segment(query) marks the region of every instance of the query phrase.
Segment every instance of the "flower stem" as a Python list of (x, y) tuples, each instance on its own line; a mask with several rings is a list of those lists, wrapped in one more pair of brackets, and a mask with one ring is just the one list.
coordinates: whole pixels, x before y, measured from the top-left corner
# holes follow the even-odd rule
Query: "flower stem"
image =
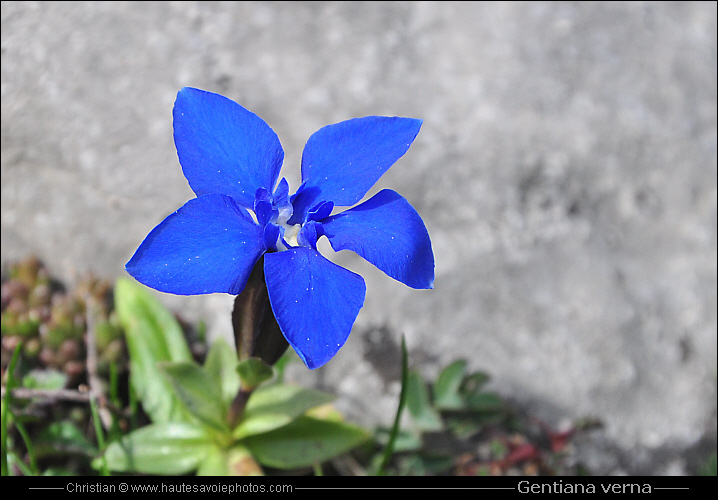
[(246, 390), (240, 387), (240, 389), (232, 402), (228, 413), (227, 422), (231, 430), (238, 425), (241, 420), (243, 413), (252, 390)]
[[(244, 361), (250, 358), (258, 358), (268, 365), (273, 365), (284, 353), (288, 347), (288, 343), (282, 334), (272, 310), (264, 277), (264, 256), (262, 256), (255, 265), (242, 292), (235, 299), (232, 314), (232, 322), (239, 361)], [(228, 416), (228, 422), (231, 427), (236, 426), (241, 419), (248, 399), (255, 387), (251, 384), (247, 384), (243, 381), (240, 390), (232, 402)]]
[(282, 356), (288, 347), (288, 343), (282, 334), (271, 307), (264, 277), (264, 256), (262, 256), (255, 265), (242, 292), (236, 297), (232, 314), (232, 321), (239, 360), (242, 361), (251, 357), (256, 357), (261, 359), (267, 364), (271, 366)]

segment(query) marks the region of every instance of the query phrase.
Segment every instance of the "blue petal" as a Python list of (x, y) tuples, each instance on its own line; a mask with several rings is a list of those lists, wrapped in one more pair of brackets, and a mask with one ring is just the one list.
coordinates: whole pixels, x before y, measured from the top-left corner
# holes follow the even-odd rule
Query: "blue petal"
[(324, 232), (335, 251), (347, 249), (354, 251), (376, 266), (388, 275), (413, 288), (433, 288), (434, 274), (434, 260), (430, 238), (421, 218), (407, 200), (397, 193), (389, 189), (381, 191), (365, 202), (351, 209), (324, 220)]
[(277, 206), (281, 206), (290, 205), (289, 190), (289, 186), (288, 182), (286, 178), (282, 178), (278, 184), (274, 192), (273, 197)]
[(283, 238), (283, 229), (278, 226), (274, 224), (267, 224), (264, 228), (263, 237), (265, 249), (269, 251), (277, 251), (276, 245), (278, 240), (280, 236), (280, 229), (282, 230), (281, 235)]
[(295, 212), (299, 209), (303, 215), (309, 207), (320, 201), (333, 201), (336, 206), (351, 206), (358, 202), (383, 174), (407, 151), (420, 129), (422, 121), (417, 119), (396, 117), (371, 116), (362, 118), (356, 118), (321, 128), (310, 137), (305, 146), (302, 159), (302, 180), (306, 183), (298, 191)]
[(282, 178), (275, 191), (273, 197), (274, 203), (278, 211), (278, 217), (284, 221), (288, 220), (292, 217), (293, 209), (290, 201), (289, 192), (289, 186), (286, 178)]
[(301, 230), (299, 231), (297, 240), (299, 245), (316, 249), (317, 241), (324, 233), (322, 223), (312, 220), (310, 220), (302, 226)]
[(272, 198), (268, 191), (264, 188), (259, 188), (256, 193), (256, 195), (253, 208), (258, 222), (260, 226), (264, 226), (276, 216), (277, 211), (272, 202)]
[(185, 176), (197, 196), (214, 193), (229, 195), (244, 206), (252, 208), (256, 191), (260, 186), (272, 191), (283, 161), (284, 154), (277, 135), (261, 118), (224, 96), (192, 88), (184, 88), (178, 92), (173, 111), (174, 123), (174, 139), (180, 162)]
[(266, 283), (272, 308), (280, 328), (286, 339), (310, 369), (318, 368), (332, 358), (348, 338), (357, 315), (363, 304), (366, 290), (364, 280), (358, 275), (331, 262), (311, 248), (294, 248), (286, 251), (266, 254), (264, 266)]
[(243, 290), (250, 272), (264, 250), (261, 227), (254, 222), (245, 209), (241, 207), (229, 196), (214, 194), (192, 199), (154, 228), (142, 243), (126, 266), (127, 272), (140, 282), (159, 291), (181, 295), (187, 295), (224, 292), (236, 295)]
[(306, 217), (307, 221), (320, 221), (326, 218), (330, 215), (333, 210), (334, 206), (333, 202), (329, 201), (322, 201), (308, 212)]

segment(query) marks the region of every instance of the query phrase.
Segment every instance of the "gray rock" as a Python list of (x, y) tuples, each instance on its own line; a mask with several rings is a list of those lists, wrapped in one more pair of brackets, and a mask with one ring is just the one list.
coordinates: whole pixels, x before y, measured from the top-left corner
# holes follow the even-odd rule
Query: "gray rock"
[[(318, 127), (360, 115), (381, 114), (423, 118), (423, 128), (410, 150), (371, 191), (390, 186), (406, 196), (424, 218), (432, 238), (436, 260), (436, 289), (411, 291), (347, 252), (326, 255), (366, 276), (367, 300), (348, 343), (326, 367), (312, 373), (296, 365), (290, 373), (302, 381), (328, 387), (340, 396), (338, 405), (350, 418), (370, 425), (390, 423), (396, 405), (400, 336), (406, 335), (412, 363), (428, 377), (459, 356), (493, 375), (493, 387), (551, 422), (587, 416), (599, 417), (606, 426), (582, 443), (583, 459), (598, 473), (680, 474), (689, 472), (690, 453), (716, 441), (716, 3), (677, 3), (318, 3), (110, 2), (66, 3), (2, 2), (2, 263), (37, 253), (56, 275), (70, 282), (88, 270), (113, 280), (152, 226), (193, 196), (181, 172), (172, 141), (171, 108), (178, 88), (191, 85), (227, 95), (265, 119), (279, 135), (286, 152), (284, 175), (296, 189), (303, 143)], [(230, 296), (178, 297), (160, 294), (167, 305), (209, 322), (215, 335), (229, 335)]]

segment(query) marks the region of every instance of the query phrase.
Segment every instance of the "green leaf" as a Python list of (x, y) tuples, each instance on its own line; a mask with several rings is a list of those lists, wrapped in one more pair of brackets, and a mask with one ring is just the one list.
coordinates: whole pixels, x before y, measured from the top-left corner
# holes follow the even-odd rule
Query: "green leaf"
[(452, 416), (447, 416), (447, 426), (453, 435), (457, 438), (463, 440), (468, 439), (482, 431), (488, 426), (493, 426), (498, 425), (505, 421), (506, 415), (502, 412), (480, 412), (478, 413), (470, 413), (466, 415)]
[[(394, 453), (400, 453), (410, 451), (417, 451), (423, 448), (423, 442), (419, 433), (411, 430), (399, 430), (396, 434), (392, 451)], [(391, 435), (391, 430), (384, 428), (377, 428), (375, 432), (375, 438), (378, 444), (384, 445), (389, 442)]]
[(273, 368), (258, 358), (249, 358), (241, 361), (237, 366), (237, 371), (240, 377), (242, 387), (247, 390), (252, 390), (258, 386), (263, 382), (269, 380), (273, 375)]
[(74, 476), (78, 475), (75, 472), (60, 468), (61, 467), (50, 467), (43, 471), (42, 476), (53, 476), (55, 477), (60, 476)]
[(490, 379), (490, 377), (487, 373), (483, 372), (475, 372), (465, 378), (462, 383), (460, 389), (461, 394), (465, 397), (471, 394), (479, 392), (483, 387)]
[(69, 377), (65, 373), (52, 369), (33, 369), (23, 377), (22, 387), (33, 389), (44, 389), (49, 390), (60, 389), (64, 387)]
[(192, 357), (179, 324), (171, 313), (144, 287), (127, 279), (118, 279), (115, 288), (115, 304), (119, 319), (124, 330), (130, 359), (132, 387), (140, 400), (144, 409), (154, 422), (162, 422), (188, 420), (182, 413), (181, 406), (171, 389), (169, 381), (161, 375), (156, 363), (163, 362), (191, 361)]
[(251, 435), (261, 434), (282, 427), (312, 408), (331, 402), (335, 398), (330, 394), (311, 389), (307, 389), (293, 385), (276, 384), (261, 387), (254, 391), (248, 400), (243, 419), (234, 431), (233, 436), (237, 439), (241, 439)]
[(7, 458), (10, 468), (10, 475), (17, 476), (21, 476), (30, 477), (36, 475), (36, 473), (25, 461), (24, 452), (22, 455), (24, 456), (18, 456), (15, 451), (11, 451), (7, 453)]
[(8, 464), (9, 450), (8, 446), (9, 426), (14, 417), (10, 408), (10, 395), (13, 389), (17, 384), (15, 376), (15, 369), (22, 346), (19, 342), (16, 346), (5, 373), (6, 381), (5, 393), (2, 399), (2, 405), (0, 409), (0, 428), (2, 435), (0, 442), (1, 447), (0, 456), (0, 468), (3, 476), (8, 476), (10, 469)]
[(215, 446), (210, 449), (207, 454), (201, 462), (196, 472), (197, 476), (228, 476), (228, 471), (225, 454), (223, 450)]
[(203, 369), (193, 362), (179, 362), (177, 363), (163, 363), (159, 366), (170, 382), (176, 396), (182, 403), (188, 412), (204, 423), (220, 431), (226, 431), (226, 407), (222, 399), (221, 389)]
[(244, 443), (258, 462), (267, 466), (283, 469), (288, 469), (306, 467), (321, 463), (349, 451), (367, 440), (370, 436), (364, 429), (350, 424), (331, 421), (326, 421), (305, 417), (300, 417), (290, 424), (270, 432), (245, 438)]
[(203, 369), (211, 379), (215, 385), (221, 388), (222, 398), (228, 407), (236, 395), (240, 387), (240, 379), (236, 369), (238, 362), (236, 352), (224, 339), (219, 338), (212, 343), (206, 357)]
[[(172, 475), (188, 473), (196, 469), (216, 446), (213, 442), (211, 434), (203, 427), (193, 424), (176, 422), (152, 424), (141, 428), (125, 436), (118, 442), (113, 442), (108, 446), (104, 455), (108, 466), (111, 470), (123, 472), (137, 472), (147, 474)], [(100, 458), (92, 462), (95, 468), (100, 467)]]
[(502, 410), (505, 406), (503, 399), (497, 394), (489, 392), (480, 392), (469, 395), (466, 400), (468, 409), (477, 412), (494, 412)]
[(417, 371), (411, 371), (408, 378), (407, 393), (407, 406), (414, 422), (418, 428), (424, 431), (438, 431), (443, 429), (443, 423), (439, 414), (431, 405), (427, 386)]
[(77, 427), (74, 423), (68, 420), (64, 420), (51, 423), (41, 431), (35, 440), (36, 454), (40, 457), (55, 454), (83, 454), (88, 456), (92, 456), (97, 453), (97, 449), (87, 438), (84, 432)]
[(263, 475), (263, 471), (251, 454), (247, 448), (241, 445), (237, 445), (228, 450), (223, 450), (218, 448), (214, 448), (203, 461), (200, 465), (197, 471), (197, 476), (254, 476)]
[(436, 407), (442, 409), (461, 409), (464, 405), (463, 399), (459, 393), (459, 389), (463, 380), (467, 363), (463, 360), (457, 360), (452, 363), (443, 369), (439, 375), (433, 387), (434, 402)]

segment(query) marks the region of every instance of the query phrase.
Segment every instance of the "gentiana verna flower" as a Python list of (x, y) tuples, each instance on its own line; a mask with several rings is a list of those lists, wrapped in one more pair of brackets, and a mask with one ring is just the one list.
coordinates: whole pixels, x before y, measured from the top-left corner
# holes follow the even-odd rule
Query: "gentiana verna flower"
[(352, 250), (396, 280), (416, 289), (433, 288), (434, 259), (429, 236), (421, 217), (403, 196), (387, 188), (352, 208), (332, 215), (336, 207), (351, 207), (359, 202), (380, 177), (408, 150), (423, 122), (412, 118), (373, 116), (352, 119), (320, 128), (306, 142), (301, 161), (301, 185), (291, 197), (286, 179), (277, 180), (285, 155), (276, 134), (261, 118), (224, 96), (192, 88), (184, 88), (178, 93), (173, 110), (175, 143), (182, 170), (196, 196), (153, 228), (125, 267), (137, 281), (162, 292), (187, 295), (221, 292), (236, 295), (242, 291), (255, 264), (264, 254), (264, 273), (271, 307), (284, 337), (311, 370), (321, 366), (334, 356), (346, 340), (364, 302), (366, 287), (362, 277), (329, 261), (317, 251), (317, 240), (324, 235), (335, 251)]

